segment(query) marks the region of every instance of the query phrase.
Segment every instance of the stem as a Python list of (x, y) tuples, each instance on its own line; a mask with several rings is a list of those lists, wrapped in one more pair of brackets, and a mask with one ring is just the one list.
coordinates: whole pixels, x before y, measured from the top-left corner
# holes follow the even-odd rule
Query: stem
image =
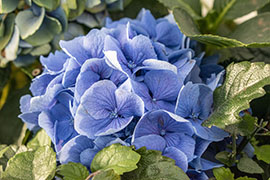
[(100, 171), (96, 171), (96, 172), (90, 174), (85, 180), (91, 180), (89, 179), (93, 177), (99, 173), (100, 173)]
[(237, 153), (236, 137), (236, 134), (235, 131), (232, 135), (232, 160), (235, 161)]
[(29, 73), (26, 69), (22, 68), (21, 67), (21, 71), (25, 73), (30, 79), (33, 79), (34, 78), (31, 73)]

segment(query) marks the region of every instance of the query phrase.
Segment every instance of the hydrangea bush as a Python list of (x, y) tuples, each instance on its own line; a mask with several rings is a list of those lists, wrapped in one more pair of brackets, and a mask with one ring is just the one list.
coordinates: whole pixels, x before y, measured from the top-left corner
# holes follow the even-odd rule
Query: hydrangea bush
[[(224, 71), (222, 67), (216, 64), (217, 57), (204, 57), (204, 52), (195, 52), (197, 44), (186, 37), (181, 33), (171, 14), (163, 18), (155, 19), (149, 10), (143, 9), (135, 20), (126, 18), (114, 22), (108, 19), (106, 27), (99, 30), (93, 29), (85, 36), (81, 36), (69, 41), (60, 41), (61, 51), (57, 51), (47, 57), (41, 57), (41, 62), (44, 67), (43, 73), (34, 79), (30, 88), (33, 96), (27, 95), (21, 98), (21, 118), (31, 130), (45, 129), (54, 144), (60, 163), (79, 162), (88, 167), (96, 153), (108, 145), (115, 143), (120, 143), (127, 146), (134, 145), (137, 149), (145, 146), (149, 149), (161, 151), (163, 155), (172, 158), (181, 169), (186, 172), (201, 172), (222, 165), (202, 158), (201, 156), (211, 142), (222, 140), (229, 135), (224, 131), (216, 127), (208, 128), (201, 125), (208, 117), (212, 111), (213, 97), (213, 92), (216, 87), (220, 86), (223, 80)], [(206, 62), (207, 58), (213, 60)], [(202, 173), (201, 176), (207, 176)]]

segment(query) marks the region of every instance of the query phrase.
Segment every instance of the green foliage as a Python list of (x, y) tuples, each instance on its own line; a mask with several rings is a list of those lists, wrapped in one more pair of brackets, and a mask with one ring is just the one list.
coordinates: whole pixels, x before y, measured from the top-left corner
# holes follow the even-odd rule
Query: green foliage
[(63, 179), (66, 180), (84, 180), (88, 177), (89, 173), (86, 167), (79, 163), (69, 162), (68, 164), (64, 164), (59, 166), (57, 169), (57, 174), (63, 176)]
[(4, 13), (8, 13), (11, 12), (16, 9), (16, 8), (18, 4), (19, 0), (0, 0), (0, 14)]
[(247, 136), (251, 135), (254, 131), (255, 129), (255, 125), (257, 121), (257, 118), (250, 116), (252, 115), (247, 114), (246, 113), (240, 122), (239, 122), (238, 126), (237, 130), (238, 128), (238, 134), (239, 132), (241, 136)]
[(45, 8), (49, 10), (50, 11), (55, 10), (60, 4), (60, 0), (33, 0), (33, 2), (40, 6)]
[(1, 180), (5, 180), (15, 179), (18, 180), (32, 180), (51, 179), (54, 175), (55, 170), (56, 166), (56, 157), (55, 153), (51, 148), (47, 146), (43, 146), (34, 151), (28, 151), (16, 154), (16, 155), (11, 158), (8, 162), (6, 169), (2, 174)]
[(104, 149), (97, 153), (92, 162), (91, 167), (91, 171), (94, 172), (101, 170), (113, 169), (114, 170), (116, 174), (121, 175), (125, 172), (128, 172), (133, 170), (137, 168), (137, 163), (138, 163), (140, 159), (140, 155), (132, 150), (130, 147), (123, 146), (119, 144), (114, 144), (110, 146), (105, 148)]
[(221, 168), (217, 168), (213, 169), (213, 173), (216, 179), (217, 180), (234, 180), (234, 175), (230, 170), (229, 168), (219, 167)]
[(259, 63), (242, 62), (234, 64), (233, 63), (227, 67), (226, 72), (226, 78), (224, 84), (220, 87), (215, 90), (214, 95), (214, 112), (210, 116), (207, 121), (203, 122), (205, 126), (210, 126), (214, 125), (224, 129), (226, 126), (235, 124), (240, 122), (241, 118), (239, 115), (240, 111), (244, 110), (249, 108), (249, 102), (254, 99), (262, 96), (266, 93), (263, 88), (265, 85), (270, 84), (270, 65), (266, 65), (263, 63)]
[(49, 136), (47, 134), (44, 129), (40, 129), (42, 130), (39, 130), (33, 139), (27, 143), (27, 147), (31, 149), (35, 150), (42, 146), (51, 146), (51, 140)]
[(253, 160), (250, 158), (246, 156), (243, 156), (239, 161), (237, 164), (237, 167), (240, 171), (251, 174), (258, 173), (262, 173), (264, 172), (262, 168)]
[(4, 34), (3, 32), (1, 37), (0, 35), (0, 50), (2, 50), (8, 43), (12, 35), (14, 27), (15, 19), (15, 14), (11, 13), (12, 14), (9, 14), (5, 17), (2, 19), (1, 18), (1, 23), (5, 30), (4, 29)]
[(257, 146), (253, 147), (255, 148), (255, 152), (254, 153), (259, 161), (260, 160), (261, 160), (269, 164), (270, 164), (270, 145), (264, 145), (260, 146), (259, 147)]
[(189, 179), (185, 173), (177, 166), (175, 164), (174, 160), (164, 156), (162, 156), (160, 151), (150, 150), (148, 150), (144, 147), (137, 150), (135, 151), (141, 155), (141, 158), (138, 164), (138, 168), (135, 170), (124, 174), (121, 178), (124, 180), (139, 180), (137, 179), (144, 180), (177, 180), (181, 179), (182, 180), (187, 180)]
[(110, 169), (106, 170), (105, 171), (103, 170), (99, 171), (93, 178), (93, 180), (121, 180), (121, 177), (117, 174), (115, 173), (113, 169)]
[(234, 161), (232, 161), (231, 157), (231, 153), (230, 153), (226, 151), (222, 151), (218, 153), (215, 155), (215, 158), (222, 163), (230, 167), (231, 166), (233, 165)]

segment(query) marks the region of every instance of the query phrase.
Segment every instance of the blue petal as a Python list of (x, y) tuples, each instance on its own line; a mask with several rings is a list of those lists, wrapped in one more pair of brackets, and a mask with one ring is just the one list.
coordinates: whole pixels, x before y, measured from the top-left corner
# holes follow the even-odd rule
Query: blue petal
[(113, 83), (114, 81), (114, 84), (118, 87), (124, 83), (127, 79), (127, 76), (125, 74), (118, 70), (113, 70), (112, 75), (111, 73), (110, 79)]
[(95, 156), (98, 152), (100, 150), (88, 148), (84, 150), (83, 150), (80, 155), (80, 163), (87, 167), (90, 167), (92, 161)]
[(43, 128), (51, 139), (54, 144), (55, 142), (55, 135), (54, 131), (55, 125), (55, 119), (50, 116), (52, 115), (48, 112), (45, 111), (41, 112), (38, 119), (38, 123), (41, 128)]
[(66, 68), (64, 74), (62, 83), (64, 87), (68, 88), (69, 87), (75, 85), (76, 79), (80, 71), (80, 65), (76, 62), (74, 58), (69, 58), (67, 61)]
[(191, 180), (208, 180), (209, 178), (204, 172), (200, 172), (193, 170), (188, 170), (187, 174)]
[(62, 71), (64, 67), (64, 65), (69, 56), (64, 53), (65, 52), (60, 51), (56, 51), (55, 54), (51, 53), (50, 53), (48, 57), (44, 58), (46, 57), (41, 56), (40, 59), (41, 63), (46, 69), (51, 74), (56, 74)]
[(195, 156), (199, 157), (203, 156), (202, 155), (206, 150), (211, 142), (211, 141), (199, 138), (200, 137), (196, 137), (196, 142), (195, 153), (194, 151)]
[(38, 76), (35, 78), (33, 80), (30, 87), (30, 91), (32, 92), (33, 96), (39, 96), (44, 94), (46, 90), (48, 85), (48, 84), (56, 77), (49, 74), (43, 74), (39, 76)]
[(144, 81), (153, 95), (153, 98), (157, 100), (161, 100), (172, 101), (176, 100), (178, 94), (181, 87), (182, 87), (183, 83), (178, 79), (176, 74), (170, 71), (164, 71), (166, 70), (161, 71), (157, 71), (154, 70), (147, 72), (145, 75)]
[(30, 108), (30, 101), (32, 97), (28, 94), (23, 96), (20, 98), (20, 109), (22, 113), (28, 112)]
[(143, 26), (147, 31), (149, 33), (150, 37), (156, 37), (156, 21), (155, 19), (149, 10), (142, 9), (139, 14), (138, 13), (137, 19), (140, 20)]
[(150, 135), (148, 135), (137, 138), (134, 140), (133, 145), (135, 145), (136, 149), (138, 149), (145, 146), (148, 149), (161, 151), (161, 152), (165, 149), (166, 145), (166, 141), (161, 136), (152, 134)]
[(115, 92), (116, 100), (117, 104), (118, 114), (124, 117), (138, 116), (142, 116), (144, 112), (144, 104), (140, 97), (139, 96), (135, 94), (122, 89), (117, 89)]
[(188, 163), (186, 155), (180, 150), (174, 147), (167, 147), (163, 153), (163, 155), (171, 158), (175, 160), (176, 165), (181, 168), (184, 172), (186, 172), (188, 168)]
[(81, 99), (81, 105), (87, 112), (90, 116), (96, 119), (100, 119), (108, 117), (112, 111), (114, 111), (116, 107), (116, 103), (115, 94), (116, 87), (113, 82), (112, 82), (108, 80), (103, 80), (95, 83), (85, 92)]
[(167, 143), (167, 146), (170, 147), (175, 147), (180, 150), (187, 156), (187, 160), (190, 161), (194, 158), (195, 142), (195, 140), (190, 136), (188, 136), (182, 133), (167, 133), (164, 137)]
[(169, 63), (165, 61), (153, 59), (146, 59), (148, 60), (144, 60), (143, 65), (143, 66), (145, 66), (140, 69), (156, 70), (168, 70), (174, 72), (176, 75), (177, 73), (177, 67), (172, 64)]
[[(59, 153), (59, 159), (60, 163), (65, 164), (69, 162), (75, 162), (80, 163), (81, 157), (81, 153), (85, 150), (91, 148), (89, 149), (93, 149), (94, 147), (94, 145), (93, 140), (90, 139), (85, 136), (79, 135), (72, 139), (67, 143), (64, 146)], [(89, 166), (88, 164), (87, 166)]]
[(211, 89), (207, 86), (203, 84), (193, 84), (189, 82), (182, 88), (179, 94), (177, 101), (175, 112), (178, 115), (185, 118), (192, 118), (196, 119), (205, 120), (209, 116), (211, 109), (211, 108), (213, 101), (213, 93)]

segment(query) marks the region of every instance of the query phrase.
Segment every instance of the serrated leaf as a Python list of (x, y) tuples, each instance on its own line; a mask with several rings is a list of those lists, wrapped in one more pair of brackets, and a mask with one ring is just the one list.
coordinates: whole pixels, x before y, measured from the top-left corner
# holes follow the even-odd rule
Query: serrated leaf
[(242, 119), (238, 125), (238, 132), (239, 132), (241, 136), (248, 136), (252, 134), (255, 129), (255, 123), (257, 122), (257, 118), (250, 116), (252, 115), (246, 114), (245, 114)]
[(172, 9), (180, 7), (184, 9), (189, 15), (195, 19), (200, 19), (201, 17), (200, 15), (196, 13), (192, 7), (191, 7), (194, 2), (194, 0), (193, 1), (192, 3), (190, 0), (186, 1), (188, 0), (157, 0), (160, 2), (165, 6), (172, 10)]
[(57, 174), (58, 174), (64, 177), (63, 179), (66, 180), (84, 180), (88, 177), (89, 173), (86, 167), (79, 163), (69, 162), (68, 164), (64, 164), (60, 165), (57, 169)]
[(94, 176), (92, 180), (121, 180), (121, 177), (117, 174), (113, 171), (115, 170), (109, 169), (105, 171), (103, 170), (102, 170)]
[(57, 8), (60, 4), (60, 0), (33, 0), (33, 2), (34, 2), (38, 5), (47, 9), (50, 11), (51, 11)]
[(255, 161), (250, 158), (246, 156), (245, 156), (241, 158), (237, 164), (237, 167), (240, 171), (251, 174), (257, 173), (259, 174), (264, 172), (264, 171)]
[(55, 153), (51, 148), (47, 146), (44, 146), (39, 148), (35, 151), (28, 151), (17, 154), (9, 160), (6, 170), (2, 173), (2, 180), (8, 180), (12, 179), (17, 180), (37, 180), (48, 179), (53, 177), (56, 166), (56, 157)]
[[(219, 36), (220, 35), (206, 34), (201, 34), (199, 30), (199, 26), (198, 25), (190, 15), (183, 9), (179, 8), (175, 8), (173, 11), (174, 16), (177, 23), (182, 32), (187, 36), (202, 43), (224, 48), (227, 47), (262, 47), (270, 45), (270, 41), (268, 37), (264, 39), (261, 37), (258, 39), (257, 37), (262, 35), (268, 34), (270, 30), (263, 28), (257, 28), (257, 30), (255, 33), (254, 27), (256, 28), (258, 26), (254, 26), (251, 28), (252, 29), (246, 28), (250, 26), (251, 22), (255, 23), (259, 23), (259, 21), (261, 18), (265, 19), (270, 18), (270, 13), (269, 13), (262, 15), (261, 14), (259, 18), (252, 19), (239, 26), (232, 34), (227, 37)], [(243, 38), (250, 36), (247, 40)], [(265, 21), (267, 20), (263, 20), (263, 22)], [(268, 23), (265, 24), (268, 25)]]
[(218, 153), (215, 155), (215, 158), (222, 163), (230, 167), (234, 163), (230, 158), (230, 153), (226, 151), (222, 151)]
[(42, 129), (38, 131), (34, 138), (30, 140), (27, 144), (27, 147), (31, 149), (37, 149), (42, 146), (51, 146), (51, 141), (50, 137), (49, 137), (44, 129)]
[(41, 26), (45, 15), (45, 9), (43, 8), (41, 8), (40, 13), (37, 17), (29, 8), (29, 10), (25, 10), (18, 13), (16, 17), (15, 21), (19, 29), (21, 38), (24, 39), (25, 39), (30, 36), (34, 34)]
[(137, 163), (138, 163), (140, 159), (140, 155), (134, 151), (129, 147), (123, 146), (119, 144), (114, 144), (110, 146), (105, 148), (96, 154), (92, 162), (91, 167), (91, 171), (94, 172), (101, 170), (113, 169), (114, 170), (116, 174), (121, 175), (125, 172), (128, 172), (133, 170), (137, 168)]
[(260, 46), (260, 44), (270, 44), (270, 20), (269, 22), (270, 17), (270, 13), (262, 13), (264, 14), (259, 14), (259, 15), (245, 22), (237, 27), (234, 31), (234, 32), (229, 35), (230, 38), (237, 39), (237, 40), (243, 42), (241, 43), (249, 44), (250, 47), (253, 47)]
[(234, 19), (245, 15), (253, 11), (255, 11), (262, 7), (269, 2), (270, 2), (269, 0), (215, 0), (213, 8), (219, 13), (223, 13), (223, 18), (228, 19)]
[(258, 180), (256, 178), (252, 178), (245, 176), (244, 177), (240, 177), (235, 180)]
[(219, 167), (221, 168), (217, 168), (213, 169), (213, 173), (216, 179), (217, 180), (234, 180), (234, 175), (230, 170), (229, 168)]
[(16, 8), (18, 4), (19, 0), (0, 0), (0, 14), (9, 13), (16, 9)]
[(226, 78), (224, 84), (220, 87), (217, 88), (214, 92), (214, 110), (208, 119), (202, 124), (209, 127), (213, 125), (217, 126), (224, 129), (226, 126), (238, 123), (241, 121), (241, 117), (239, 115), (240, 111), (244, 110), (249, 108), (249, 102), (254, 99), (262, 96), (266, 93), (263, 88), (266, 85), (270, 84), (270, 65), (259, 62), (255, 63), (254, 64), (246, 61), (234, 64), (234, 62), (228, 66), (226, 70)]
[(258, 146), (260, 147), (256, 146), (254, 147), (255, 149), (254, 153), (259, 161), (260, 160), (261, 160), (269, 164), (270, 164), (270, 145), (261, 145), (263, 146)]
[(165, 179), (174, 180), (189, 180), (188, 176), (184, 173), (182, 169), (175, 165), (175, 161), (174, 160), (164, 156), (162, 156), (160, 151), (150, 150), (148, 150), (144, 147), (137, 150), (135, 151), (141, 155), (141, 159), (138, 164), (138, 168), (136, 170), (126, 173), (125, 172), (123, 176), (121, 176), (122, 180), (139, 180), (137, 179), (144, 180), (161, 180)]
[(4, 33), (2, 37), (0, 37), (0, 50), (2, 50), (8, 43), (13, 33), (15, 21), (15, 14), (11, 13), (12, 14), (8, 14), (6, 18), (3, 21), (5, 29)]
[(49, 43), (54, 37), (54, 35), (60, 33), (62, 29), (61, 27), (61, 23), (56, 19), (52, 17), (46, 16), (42, 25), (36, 33), (26, 39), (25, 40), (25, 41), (34, 46), (40, 46)]

